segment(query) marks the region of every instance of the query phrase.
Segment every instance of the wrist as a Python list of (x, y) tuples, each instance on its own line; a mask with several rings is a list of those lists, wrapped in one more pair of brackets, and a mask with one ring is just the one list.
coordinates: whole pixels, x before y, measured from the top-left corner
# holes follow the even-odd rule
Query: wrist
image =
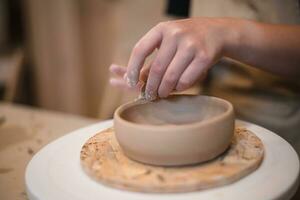
[(233, 58), (237, 58), (243, 55), (243, 54), (247, 54), (248, 50), (252, 46), (255, 41), (253, 41), (253, 38), (256, 38), (258, 34), (259, 30), (258, 23), (255, 22), (250, 20), (236, 19), (229, 19), (229, 20), (226, 24), (225, 22), (226, 28), (226, 32), (224, 38), (223, 49), (223, 55), (229, 57)]
[(231, 55), (238, 49), (242, 42), (244, 35), (242, 25), (240, 25), (244, 22), (240, 22), (243, 20), (234, 19), (230, 19), (225, 22), (223, 28), (225, 29), (223, 46), (222, 50), (222, 54), (225, 56), (232, 57), (229, 55)]

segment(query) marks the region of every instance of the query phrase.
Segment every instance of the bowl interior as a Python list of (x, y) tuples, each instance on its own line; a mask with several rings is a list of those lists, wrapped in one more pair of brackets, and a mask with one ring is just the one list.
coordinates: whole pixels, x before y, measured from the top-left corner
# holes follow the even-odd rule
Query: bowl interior
[(139, 103), (130, 105), (126, 108), (120, 113), (120, 117), (126, 120), (134, 123), (152, 125), (178, 125), (199, 122), (210, 119), (226, 112), (229, 108), (229, 104), (225, 101), (217, 98), (205, 96), (189, 96), (176, 95), (168, 97), (167, 99), (162, 99), (152, 102), (143, 103), (139, 104)]

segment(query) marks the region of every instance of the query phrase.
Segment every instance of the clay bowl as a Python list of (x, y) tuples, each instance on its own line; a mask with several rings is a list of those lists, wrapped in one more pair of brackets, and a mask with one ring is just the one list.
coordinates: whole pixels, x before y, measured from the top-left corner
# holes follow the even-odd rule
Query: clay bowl
[(128, 103), (120, 106), (114, 113), (114, 125), (116, 138), (125, 154), (131, 159), (148, 164), (166, 166), (183, 165), (199, 163), (212, 159), (224, 152), (231, 142), (234, 130), (234, 115), (233, 106), (228, 102), (220, 98), (205, 96), (176, 95), (163, 99), (157, 100), (153, 102), (137, 101)]

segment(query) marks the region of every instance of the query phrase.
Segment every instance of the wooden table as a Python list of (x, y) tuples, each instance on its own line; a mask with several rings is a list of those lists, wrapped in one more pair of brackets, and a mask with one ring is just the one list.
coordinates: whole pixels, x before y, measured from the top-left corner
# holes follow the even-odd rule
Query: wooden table
[(24, 174), (26, 166), (29, 161), (36, 152), (44, 146), (55, 139), (75, 129), (97, 122), (97, 120), (63, 113), (43, 110), (35, 108), (1, 102), (0, 105), (0, 199), (7, 200), (22, 200), (27, 199), (25, 191), (24, 178)]

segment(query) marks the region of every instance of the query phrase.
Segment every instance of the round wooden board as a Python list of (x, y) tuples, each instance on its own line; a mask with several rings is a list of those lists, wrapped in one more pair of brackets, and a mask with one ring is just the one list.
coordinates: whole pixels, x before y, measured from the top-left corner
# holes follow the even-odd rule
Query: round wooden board
[(115, 138), (113, 128), (110, 128), (98, 133), (87, 141), (82, 148), (80, 156), (82, 166), (85, 172), (92, 178), (104, 184), (114, 187), (133, 191), (144, 192), (164, 193), (169, 192), (188, 192), (210, 188), (228, 184), (238, 180), (247, 175), (258, 168), (263, 159), (264, 151), (263, 145), (260, 139), (253, 133), (243, 128), (236, 128), (232, 143), (227, 151), (215, 159), (208, 162), (196, 165), (177, 167), (163, 167), (148, 165), (134, 161), (125, 156), (123, 152)]

